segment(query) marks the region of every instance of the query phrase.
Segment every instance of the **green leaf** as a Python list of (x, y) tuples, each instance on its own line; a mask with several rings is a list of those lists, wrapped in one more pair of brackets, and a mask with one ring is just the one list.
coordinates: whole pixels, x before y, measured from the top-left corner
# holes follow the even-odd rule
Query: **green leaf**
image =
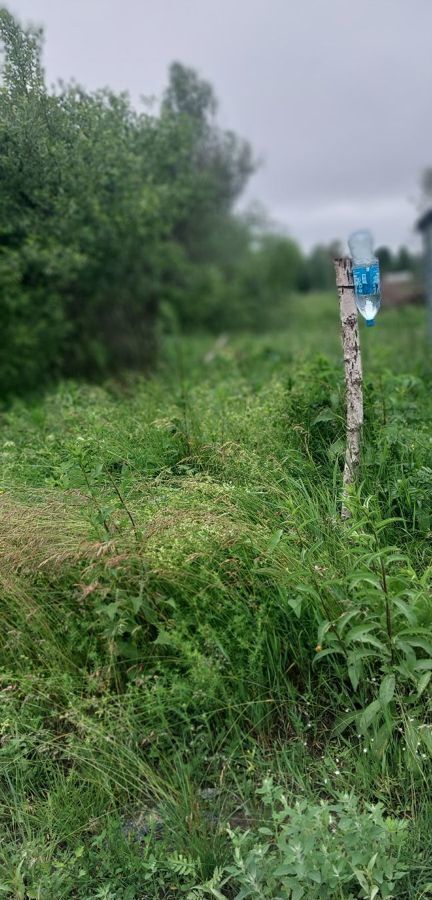
[(386, 721), (379, 729), (375, 736), (374, 744), (373, 745), (373, 750), (376, 755), (381, 758), (383, 757), (391, 736), (391, 729)]
[(390, 565), (391, 563), (398, 562), (407, 562), (407, 558), (406, 555), (403, 555), (399, 553), (391, 553), (385, 557), (385, 560), (386, 566)]
[(369, 634), (376, 626), (373, 624), (365, 625), (367, 624), (361, 624), (356, 626), (355, 626), (344, 636), (344, 640), (348, 643), (349, 642), (358, 640), (361, 641), (364, 639), (364, 635)]
[(322, 644), (325, 635), (327, 634), (331, 627), (331, 622), (327, 620), (322, 621), (318, 629), (317, 640), (317, 644)]
[(332, 443), (328, 449), (328, 455), (331, 460), (345, 452), (345, 447), (344, 442), (340, 439), (338, 439)]
[(274, 868), (273, 875), (277, 877), (283, 877), (288, 875), (294, 875), (293, 864), (291, 863), (283, 863), (275, 869)]
[(216, 898), (216, 900), (226, 900), (226, 895), (224, 895), (214, 887), (211, 885), (206, 889), (210, 891), (210, 892), (212, 896)]
[(374, 649), (363, 647), (358, 647), (356, 646), (349, 651), (348, 655), (348, 659), (351, 665), (358, 660), (364, 660), (362, 659), (372, 658), (376, 659), (377, 655), (376, 651)]
[(374, 700), (365, 708), (360, 716), (359, 721), (359, 727), (361, 731), (366, 732), (379, 713), (380, 713), (382, 708), (381, 704), (379, 700)]
[(417, 671), (432, 670), (432, 659), (424, 659), (418, 661), (415, 666), (415, 670)]
[(351, 620), (359, 615), (359, 611), (356, 607), (355, 609), (351, 609), (343, 613), (337, 620), (337, 624), (338, 630), (341, 634), (342, 631)]
[(390, 703), (393, 698), (395, 689), (395, 678), (394, 674), (387, 674), (383, 679), (380, 685), (379, 694), (379, 699), (382, 706), (386, 706)]
[(427, 671), (420, 677), (417, 686), (417, 694), (419, 698), (428, 685), (432, 675), (432, 671)]
[(376, 531), (379, 531), (385, 528), (389, 525), (404, 521), (399, 517), (389, 517), (391, 518), (384, 519), (379, 522), (375, 524)]
[(432, 756), (432, 735), (430, 727), (427, 726), (419, 728), (418, 733), (423, 743)]
[(350, 587), (353, 588), (357, 587), (360, 584), (368, 584), (380, 591), (382, 590), (382, 586), (378, 578), (369, 574), (368, 572), (364, 574), (360, 574), (356, 576), (350, 580)]
[(354, 690), (358, 690), (357, 689), (359, 682), (361, 671), (361, 667), (355, 664), (348, 667), (348, 674), (352, 685)]
[(367, 866), (367, 871), (371, 874), (374, 867), (377, 859), (378, 857), (378, 853), (374, 853), (369, 862)]
[(399, 598), (394, 598), (393, 602), (395, 606), (411, 625), (415, 625), (417, 620), (416, 614), (410, 606), (404, 601)]
[(360, 885), (365, 892), (369, 892), (369, 889), (368, 882), (365, 876), (358, 868), (354, 867), (353, 870)]
[(333, 410), (329, 407), (324, 407), (316, 416), (312, 422), (312, 426), (320, 422), (331, 421), (337, 418)]
[(127, 660), (136, 661), (140, 660), (143, 656), (143, 651), (138, 649), (135, 645), (126, 641), (122, 640), (118, 640), (116, 645), (119, 656)]
[(336, 646), (324, 649), (320, 651), (317, 651), (314, 657), (313, 662), (314, 664), (329, 655), (340, 655), (344, 656), (344, 652), (342, 648), (337, 645)]
[(404, 724), (404, 730), (406, 746), (407, 748), (413, 756), (416, 754), (417, 749), (417, 745), (420, 738), (420, 735), (417, 722), (410, 722), (408, 719)]
[(385, 645), (377, 638), (371, 634), (365, 634), (361, 637), (357, 637), (357, 641), (361, 643), (369, 644), (377, 648), (382, 651), (385, 651), (386, 649)]
[(283, 529), (278, 529), (271, 537), (267, 547), (267, 552), (272, 553), (275, 549), (279, 543), (283, 535)]
[(302, 597), (297, 595), (288, 599), (288, 604), (293, 610), (298, 619), (299, 617), (300, 619), (302, 604)]
[(110, 621), (114, 621), (115, 617), (120, 613), (120, 602), (114, 601), (103, 607), (103, 611)]
[(160, 630), (154, 643), (155, 644), (162, 645), (171, 646), (176, 643), (175, 636), (169, 632), (164, 630)]

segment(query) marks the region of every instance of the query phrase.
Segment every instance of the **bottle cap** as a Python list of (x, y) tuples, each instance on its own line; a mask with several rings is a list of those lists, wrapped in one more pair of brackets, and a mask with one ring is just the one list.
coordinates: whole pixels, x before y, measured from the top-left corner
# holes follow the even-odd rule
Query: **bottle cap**
[(366, 325), (369, 327), (375, 326), (375, 324), (376, 324), (374, 319), (370, 319), (372, 320), (366, 320)]

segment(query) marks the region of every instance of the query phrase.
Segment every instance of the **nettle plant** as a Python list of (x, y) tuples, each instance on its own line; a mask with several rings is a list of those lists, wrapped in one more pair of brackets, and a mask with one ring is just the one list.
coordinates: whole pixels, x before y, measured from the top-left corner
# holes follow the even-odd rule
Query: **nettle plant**
[(390, 519), (376, 523), (369, 518), (370, 531), (361, 533), (363, 523), (351, 531), (350, 538), (361, 546), (355, 572), (345, 583), (348, 599), (342, 612), (334, 618), (324, 618), (319, 623), (315, 663), (322, 665), (325, 659), (331, 660), (339, 675), (344, 671), (348, 677), (352, 690), (355, 711), (347, 715), (340, 724), (341, 729), (355, 721), (360, 732), (369, 739), (374, 738), (371, 747), (380, 757), (384, 755), (392, 738), (401, 736), (411, 762), (417, 764), (432, 751), (432, 718), (429, 714), (427, 699), (429, 695), (432, 672), (432, 606), (430, 599), (432, 569), (427, 569), (420, 577), (411, 567), (406, 556), (393, 546), (380, 546), (380, 535), (396, 520)]
[(125, 529), (132, 530), (136, 538), (141, 536), (131, 511), (122, 493), (122, 478), (128, 470), (126, 462), (122, 460), (110, 462), (98, 457), (98, 449), (91, 440), (88, 444), (84, 437), (78, 436), (76, 445), (68, 448), (68, 457), (59, 465), (58, 479), (62, 489), (81, 489), (88, 499), (90, 520), (98, 536), (109, 539), (119, 534)]
[[(267, 898), (295, 900), (321, 898), (393, 898), (396, 883), (405, 873), (399, 859), (404, 841), (405, 823), (397, 820), (384, 817), (381, 804), (370, 806), (362, 810), (354, 796), (344, 795), (338, 802), (313, 804), (303, 799), (291, 807), (281, 789), (268, 777), (259, 792), (269, 811), (268, 823), (256, 832), (229, 831), (234, 851), (234, 863), (226, 869), (230, 886), (238, 889), (234, 895), (237, 900), (249, 898)], [(215, 897), (225, 896), (215, 891)]]

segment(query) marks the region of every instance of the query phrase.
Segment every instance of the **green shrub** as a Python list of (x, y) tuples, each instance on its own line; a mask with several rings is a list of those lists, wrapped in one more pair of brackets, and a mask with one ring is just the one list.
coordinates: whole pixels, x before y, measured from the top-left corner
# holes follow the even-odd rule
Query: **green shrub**
[(226, 869), (236, 886), (235, 900), (250, 898), (285, 898), (289, 900), (336, 898), (394, 898), (397, 883), (405, 873), (399, 861), (405, 831), (405, 823), (385, 817), (381, 805), (370, 806), (362, 812), (354, 796), (345, 796), (337, 802), (315, 804), (302, 800), (290, 807), (282, 789), (274, 785), (272, 779), (267, 779), (258, 793), (270, 810), (270, 822), (255, 832), (231, 832), (235, 862)]

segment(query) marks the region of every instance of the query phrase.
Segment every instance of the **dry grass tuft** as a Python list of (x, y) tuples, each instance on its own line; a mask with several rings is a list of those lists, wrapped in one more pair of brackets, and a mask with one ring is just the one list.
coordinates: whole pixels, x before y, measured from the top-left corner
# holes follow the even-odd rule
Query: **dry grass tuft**
[(19, 500), (10, 493), (2, 494), (0, 501), (0, 573), (33, 571), (50, 563), (60, 566), (67, 561), (77, 561), (87, 555), (86, 544), (88, 537), (88, 513), (85, 502), (74, 495), (50, 493), (44, 492), (33, 492), (25, 501)]
[(106, 568), (127, 567), (132, 557), (142, 556), (148, 566), (158, 572), (187, 564), (199, 557), (211, 557), (215, 549), (229, 549), (250, 532), (251, 524), (243, 519), (233, 502), (229, 488), (221, 489), (208, 480), (184, 479), (181, 492), (176, 485), (167, 485), (164, 491), (163, 507), (155, 508), (151, 491), (136, 491), (132, 508), (134, 518), (140, 525), (140, 538), (138, 542), (127, 521), (112, 539), (92, 539), (94, 532), (92, 521), (94, 510), (91, 499), (76, 491), (62, 492), (35, 490), (18, 499), (12, 492), (3, 493), (0, 500), (0, 581), (13, 575), (35, 575), (38, 571), (82, 564), (91, 567), (100, 561)]

